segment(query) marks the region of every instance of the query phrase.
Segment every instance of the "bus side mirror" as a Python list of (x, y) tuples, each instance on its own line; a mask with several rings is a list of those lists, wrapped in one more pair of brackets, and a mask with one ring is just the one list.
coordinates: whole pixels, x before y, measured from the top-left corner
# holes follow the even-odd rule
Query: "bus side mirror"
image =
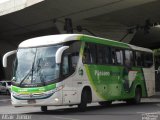
[(64, 51), (70, 47), (68, 46), (63, 46), (59, 48), (56, 53), (55, 58), (56, 63), (59, 64), (61, 63), (61, 58)]
[(18, 51), (16, 50), (12, 50), (14, 51), (7, 52), (3, 57), (3, 67), (7, 67), (7, 58), (12, 55), (16, 53)]

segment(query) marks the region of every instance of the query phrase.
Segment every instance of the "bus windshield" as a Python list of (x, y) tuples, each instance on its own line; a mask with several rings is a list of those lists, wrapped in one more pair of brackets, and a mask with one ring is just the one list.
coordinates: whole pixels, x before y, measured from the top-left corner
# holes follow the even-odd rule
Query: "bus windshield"
[(22, 85), (35, 84), (40, 84), (48, 82), (55, 82), (55, 80), (59, 78), (59, 74), (60, 68), (55, 62), (55, 57), (56, 51), (63, 45), (58, 45), (54, 46), (41, 47), (33, 48), (20, 48), (17, 53), (16, 58), (14, 69), (14, 77), (13, 81)]

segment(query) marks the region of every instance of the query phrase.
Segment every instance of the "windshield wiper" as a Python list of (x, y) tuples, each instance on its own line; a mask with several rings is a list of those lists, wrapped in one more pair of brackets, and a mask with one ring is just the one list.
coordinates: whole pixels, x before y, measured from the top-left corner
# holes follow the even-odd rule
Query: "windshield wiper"
[(37, 52), (37, 48), (36, 50), (33, 62), (30, 70), (26, 76), (25, 74), (25, 76), (20, 83), (20, 87), (24, 81), (25, 81), (28, 76), (29, 76), (30, 72), (32, 72), (32, 76), (31, 81), (32, 84), (33, 77), (33, 73), (34, 69), (33, 71), (34, 68), (35, 60)]
[(26, 79), (33, 70), (33, 65), (35, 64), (32, 64), (32, 68), (31, 69), (27, 74), (28, 75), (25, 75), (23, 79), (21, 81), (19, 85), (20, 87), (22, 84)]

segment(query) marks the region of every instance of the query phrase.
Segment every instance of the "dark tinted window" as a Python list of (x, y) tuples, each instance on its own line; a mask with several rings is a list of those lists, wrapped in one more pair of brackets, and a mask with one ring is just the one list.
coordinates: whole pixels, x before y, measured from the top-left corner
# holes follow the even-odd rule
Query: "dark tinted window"
[(6, 86), (6, 83), (4, 82), (2, 82), (2, 86)]
[(149, 67), (153, 65), (153, 55), (151, 53), (139, 52), (141, 51), (124, 50), (120, 48), (111, 47), (99, 44), (89, 43), (85, 43), (85, 46), (83, 56), (83, 63), (92, 64), (100, 64), (105, 65), (109, 64), (120, 65), (126, 65), (130, 67), (133, 66), (145, 67)]
[(69, 73), (69, 55), (64, 55), (63, 57), (62, 70), (62, 74), (64, 75), (68, 75)]
[(12, 82), (7, 82), (10, 87), (11, 83)]
[(153, 64), (153, 55), (150, 53), (144, 53), (144, 67), (151, 67)]
[(97, 59), (96, 54), (96, 45), (91, 43), (86, 43), (85, 46), (83, 56), (83, 63), (92, 64), (96, 64), (96, 57)]
[(135, 62), (136, 66), (147, 67), (151, 67), (153, 64), (153, 54), (151, 53), (142, 52), (136, 51), (136, 53), (135, 58), (136, 58)]
[(104, 50), (104, 46), (100, 45), (97, 45), (97, 60), (98, 58), (97, 62), (98, 60), (98, 64), (104, 64), (105, 63)]
[(96, 54), (96, 48), (97, 48), (95, 44), (89, 43), (91, 44), (87, 44), (89, 45), (90, 55), (90, 63), (95, 64), (96, 64), (97, 59)]
[(99, 65), (100, 64), (109, 64), (110, 62), (110, 57), (111, 59), (110, 54), (110, 48), (106, 46), (102, 45), (97, 45), (97, 57), (98, 61), (97, 59)]
[(76, 68), (78, 62), (79, 56), (80, 47), (81, 43), (79, 42), (75, 42), (69, 45), (69, 49), (65, 50), (65, 53), (64, 51), (62, 62), (63, 60), (62, 65), (62, 73), (63, 75), (67, 75), (74, 72)]
[(103, 50), (104, 49), (103, 46), (99, 45), (97, 47), (97, 58), (98, 64), (103, 64), (104, 63), (104, 59)]
[(105, 62), (106, 64), (110, 64), (111, 63), (111, 59), (110, 48), (109, 47), (105, 47), (104, 50), (104, 56)]
[(110, 61), (111, 57), (110, 52), (110, 48), (106, 46), (98, 44), (88, 43), (86, 43), (85, 46), (83, 56), (83, 63), (92, 64), (109, 64), (111, 60)]
[(142, 66), (143, 58), (141, 52), (136, 51), (135, 54), (135, 65), (138, 66)]

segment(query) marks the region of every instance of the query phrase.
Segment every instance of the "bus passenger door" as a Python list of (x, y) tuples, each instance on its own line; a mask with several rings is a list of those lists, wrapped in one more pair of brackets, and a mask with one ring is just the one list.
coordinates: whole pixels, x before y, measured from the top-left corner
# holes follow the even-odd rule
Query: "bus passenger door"
[(72, 44), (68, 50), (67, 49), (63, 55), (62, 66), (62, 75), (65, 80), (63, 81), (65, 88), (64, 86), (63, 95), (63, 104), (73, 104), (77, 103), (77, 87), (76, 70), (77, 64), (79, 57), (79, 49), (77, 49), (77, 44), (80, 44), (76, 42)]
[(63, 98), (63, 104), (73, 104), (75, 101), (76, 96), (74, 99), (75, 94), (75, 90), (73, 88), (73, 78), (74, 78), (72, 74), (71, 65), (70, 55), (66, 55), (63, 57), (62, 70), (62, 75), (63, 77), (61, 78), (65, 79), (63, 81), (64, 86), (63, 91), (63, 96), (62, 94)]

